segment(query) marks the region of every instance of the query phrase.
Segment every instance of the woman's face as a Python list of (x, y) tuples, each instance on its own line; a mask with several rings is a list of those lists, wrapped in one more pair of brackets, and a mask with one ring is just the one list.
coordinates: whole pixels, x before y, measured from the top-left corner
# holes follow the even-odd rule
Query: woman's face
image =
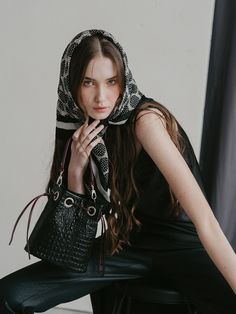
[(120, 83), (119, 85), (117, 74), (117, 70), (114, 64), (109, 58), (101, 56), (97, 56), (90, 61), (87, 67), (84, 78), (82, 82), (81, 86), (78, 91), (78, 101), (82, 108), (84, 108), (88, 115), (93, 118), (101, 120), (107, 118), (115, 107), (115, 104), (121, 92)]

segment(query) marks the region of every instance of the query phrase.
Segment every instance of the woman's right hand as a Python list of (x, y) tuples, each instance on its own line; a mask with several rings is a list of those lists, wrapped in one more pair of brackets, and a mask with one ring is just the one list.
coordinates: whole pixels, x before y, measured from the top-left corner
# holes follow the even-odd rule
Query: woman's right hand
[(89, 157), (92, 150), (96, 145), (102, 141), (102, 137), (95, 138), (98, 134), (104, 127), (102, 124), (98, 126), (100, 120), (94, 120), (89, 126), (87, 123), (83, 124), (80, 128), (76, 130), (72, 137), (71, 150), (71, 155), (69, 164), (68, 169), (68, 189), (75, 192), (83, 194), (84, 192), (83, 181), (83, 177), (89, 162)]

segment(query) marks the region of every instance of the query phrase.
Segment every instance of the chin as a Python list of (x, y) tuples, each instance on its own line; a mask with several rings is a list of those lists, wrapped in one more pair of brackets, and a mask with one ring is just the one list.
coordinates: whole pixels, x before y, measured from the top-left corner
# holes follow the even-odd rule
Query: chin
[(97, 114), (92, 113), (94, 114), (89, 114), (90, 117), (94, 119), (103, 120), (109, 117), (110, 113), (95, 113)]

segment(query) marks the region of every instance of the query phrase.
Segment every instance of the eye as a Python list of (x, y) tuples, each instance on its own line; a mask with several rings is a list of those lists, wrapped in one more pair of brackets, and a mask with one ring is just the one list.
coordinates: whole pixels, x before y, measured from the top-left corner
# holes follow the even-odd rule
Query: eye
[(113, 79), (108, 81), (110, 85), (115, 85), (117, 81), (118, 80)]
[(83, 83), (84, 86), (92, 86), (93, 85), (93, 81), (85, 80)]

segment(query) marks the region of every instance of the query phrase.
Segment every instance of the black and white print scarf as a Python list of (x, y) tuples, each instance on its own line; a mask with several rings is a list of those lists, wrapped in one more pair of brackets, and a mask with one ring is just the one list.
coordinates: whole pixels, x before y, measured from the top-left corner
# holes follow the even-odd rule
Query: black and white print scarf
[[(144, 95), (140, 92), (128, 66), (127, 56), (120, 44), (114, 39), (113, 35), (104, 30), (94, 29), (90, 29), (82, 32), (75, 36), (66, 48), (63, 54), (61, 62), (60, 74), (58, 90), (57, 117), (56, 130), (56, 136), (60, 136), (68, 131), (72, 131), (77, 129), (86, 121), (82, 110), (78, 104), (76, 104), (72, 96), (69, 84), (69, 74), (71, 58), (74, 51), (84, 38), (98, 34), (102, 35), (113, 43), (118, 49), (123, 60), (125, 71), (125, 86), (121, 101), (118, 107), (108, 118), (107, 124), (118, 125), (124, 124), (128, 119), (131, 113), (138, 105), (141, 99)], [(110, 199), (110, 190), (108, 184), (109, 172), (108, 153), (104, 142), (101, 142), (94, 147), (92, 151), (91, 157), (93, 173), (94, 173), (97, 186), (101, 194), (109, 201)]]

